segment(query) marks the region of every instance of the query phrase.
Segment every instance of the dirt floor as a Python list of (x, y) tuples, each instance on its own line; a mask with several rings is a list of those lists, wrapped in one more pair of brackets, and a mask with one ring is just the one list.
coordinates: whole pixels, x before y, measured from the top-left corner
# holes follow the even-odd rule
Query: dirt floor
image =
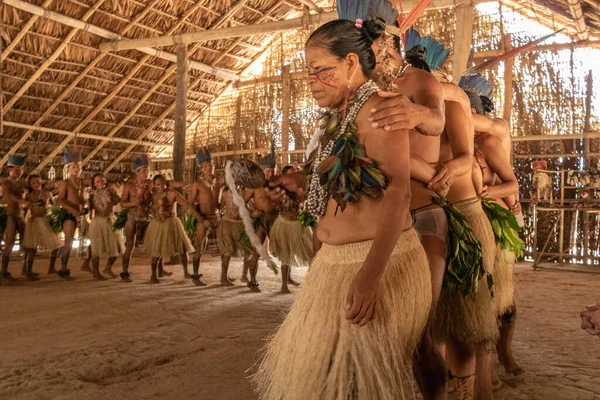
[[(281, 322), (295, 295), (278, 295), (279, 282), (265, 267), (260, 270), (263, 293), (251, 293), (239, 283), (230, 289), (217, 286), (220, 268), (215, 258), (203, 264), (207, 288), (195, 288), (190, 281), (183, 282), (181, 267), (168, 266), (175, 273), (158, 285), (148, 285), (149, 272), (148, 259), (134, 259), (132, 265), (133, 284), (123, 284), (116, 281), (94, 282), (88, 273), (78, 271), (81, 261), (72, 260), (73, 282), (60, 282), (56, 276), (42, 275), (41, 281), (33, 283), (22, 281), (0, 287), (1, 320), (0, 327), (0, 399), (173, 399), (234, 400), (256, 399), (247, 377), (266, 336)], [(517, 273), (519, 292), (519, 314), (514, 349), (519, 361), (526, 370), (524, 377), (507, 379), (502, 372), (504, 384), (496, 393), (496, 399), (600, 399), (600, 338), (590, 336), (579, 328), (579, 313), (585, 304), (600, 300), (600, 275), (565, 272), (533, 272), (529, 266), (519, 266)], [(34, 264), (37, 271), (46, 271), (48, 259), (41, 259)], [(238, 261), (233, 264), (231, 275), (239, 278), (242, 264)], [(13, 273), (20, 272), (20, 262), (11, 263)], [(294, 275), (302, 280), (306, 270), (295, 270)]]

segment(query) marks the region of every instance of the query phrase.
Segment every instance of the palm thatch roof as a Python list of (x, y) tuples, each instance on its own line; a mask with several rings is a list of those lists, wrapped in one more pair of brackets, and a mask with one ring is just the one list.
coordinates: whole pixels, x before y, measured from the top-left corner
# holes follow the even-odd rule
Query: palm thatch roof
[[(175, 97), (175, 66), (172, 62), (134, 50), (102, 54), (97, 47), (106, 39), (84, 30), (78, 29), (2, 4), (0, 9), (2, 49), (0, 78), (1, 82), (4, 126), (0, 141), (0, 159), (10, 152), (28, 154), (29, 171), (62, 164), (62, 153), (76, 144), (86, 162), (85, 170), (92, 172), (110, 171), (116, 179), (119, 174), (129, 172), (129, 160), (141, 153), (153, 155), (163, 154), (173, 140)], [(302, 12), (307, 2), (298, 0), (27, 0), (26, 2), (104, 29), (127, 38), (138, 38), (256, 24), (285, 19)], [(190, 45), (189, 59), (239, 75), (267, 50), (273, 35), (259, 34), (246, 37), (203, 42)], [(189, 126), (199, 118), (204, 111), (232, 82), (219, 75), (190, 69), (190, 87), (187, 104)], [(502, 0), (525, 14), (533, 12), (559, 25), (574, 28), (566, 0)], [(600, 8), (595, 0), (581, 0), (591, 39), (600, 38)], [(333, 0), (317, 1), (327, 10), (333, 10)], [(176, 53), (172, 46), (160, 49), (166, 52)], [(101, 140), (90, 135), (107, 138)]]

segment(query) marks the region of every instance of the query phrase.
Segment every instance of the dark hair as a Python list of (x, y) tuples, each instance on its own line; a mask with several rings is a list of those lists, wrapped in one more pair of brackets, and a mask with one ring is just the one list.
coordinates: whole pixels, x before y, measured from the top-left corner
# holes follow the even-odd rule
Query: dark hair
[(495, 107), (493, 101), (492, 103), (491, 99), (486, 96), (483, 96), (482, 94), (481, 98), (484, 114), (490, 113), (490, 112), (494, 111)]
[(281, 171), (282, 174), (286, 174), (289, 170), (294, 169), (296, 168), (292, 165), (287, 165), (283, 167)]
[(306, 48), (312, 45), (326, 49), (332, 54), (341, 59), (345, 58), (350, 53), (354, 53), (358, 56), (361, 69), (365, 76), (369, 77), (376, 66), (376, 59), (373, 51), (371, 48), (374, 40), (370, 35), (365, 27), (364, 22), (362, 28), (357, 28), (355, 22), (340, 19), (331, 21), (321, 26), (310, 35), (306, 43)]
[(163, 175), (159, 174), (158, 174), (154, 176), (152, 182), (153, 180), (153, 184), (154, 182), (155, 184), (158, 179), (162, 179), (166, 181), (165, 177)]
[(476, 110), (476, 113), (479, 114), (483, 115), (484, 114), (484, 110), (481, 97), (476, 93), (471, 90), (466, 89), (468, 90), (464, 90), (464, 91), (467, 95), (469, 99), (471, 108)]
[(31, 190), (32, 190), (31, 185), (31, 180), (37, 178), (41, 179), (41, 176), (37, 174), (31, 174), (33, 175), (29, 175), (28, 180), (28, 189)]
[(424, 46), (420, 45), (414, 45), (411, 49), (407, 51), (405, 57), (406, 61), (410, 63), (413, 67), (421, 69), (430, 72), (432, 71), (426, 61), (427, 57), (427, 50)]
[(104, 174), (100, 173), (97, 173), (93, 176), (92, 181), (92, 188), (96, 189), (95, 185), (95, 181), (96, 177), (100, 176), (101, 177), (105, 177)]

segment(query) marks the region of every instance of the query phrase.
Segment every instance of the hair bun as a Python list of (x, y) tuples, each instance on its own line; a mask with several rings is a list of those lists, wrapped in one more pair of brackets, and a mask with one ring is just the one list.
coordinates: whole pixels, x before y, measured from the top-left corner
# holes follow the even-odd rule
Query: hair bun
[(493, 101), (492, 103), (491, 99), (486, 96), (483, 96), (482, 94), (481, 99), (483, 108), (485, 113), (488, 113), (494, 111), (495, 107)]
[(363, 21), (361, 30), (365, 35), (370, 42), (370, 44), (379, 39), (382, 35), (384, 31), (381, 25), (377, 21), (369, 20)]

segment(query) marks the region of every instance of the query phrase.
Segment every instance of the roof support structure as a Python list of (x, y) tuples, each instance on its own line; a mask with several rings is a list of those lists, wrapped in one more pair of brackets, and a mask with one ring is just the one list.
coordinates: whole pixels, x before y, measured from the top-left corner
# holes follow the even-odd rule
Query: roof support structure
[(581, 7), (581, 3), (580, 0), (567, 0), (567, 1), (571, 15), (573, 18), (576, 26), (578, 39), (581, 40), (587, 40), (589, 37), (589, 33), (584, 17), (583, 11)]
[[(150, 57), (149, 55), (145, 55), (140, 60), (108, 95), (98, 104), (94, 110), (88, 114), (84, 120), (75, 127), (74, 131), (79, 132), (85, 126), (111, 101), (130, 79), (134, 76)], [(71, 141), (72, 137), (67, 137), (31, 172), (36, 174)], [(137, 104), (134, 108), (134, 111), (129, 113), (116, 127), (120, 128), (123, 126), (127, 120), (129, 120), (153, 92), (148, 91), (141, 100)], [(199, 3), (188, 10), (168, 32), (173, 32), (181, 26), (184, 22), (199, 6)], [(167, 70), (167, 71), (159, 81), (161, 84), (167, 79), (171, 72), (175, 70), (175, 64)], [(109, 138), (99, 144), (92, 152), (94, 156), (99, 149), (109, 142)], [(107, 137), (113, 137), (118, 130), (115, 126), (111, 131)], [(152, 89), (156, 90), (160, 85), (155, 84)], [(90, 158), (88, 154), (87, 161)]]
[[(63, 100), (79, 83), (106, 55), (105, 53), (101, 53), (79, 74), (59, 96), (44, 113), (43, 115), (38, 118), (34, 124), (34, 126), (39, 126), (60, 104)], [(33, 130), (27, 130), (11, 148), (7, 154), (0, 160), (0, 168), (8, 161), (8, 155), (17, 151), (21, 145), (23, 145), (33, 132)], [(162, 0), (154, 0), (151, 4), (136, 16), (121, 32), (122, 34), (126, 33), (150, 11), (153, 5)]]
[[(39, 16), (33, 15), (11, 42), (4, 50), (0, 55), (0, 63), (5, 60), (12, 51), (21, 40), (29, 31), (34, 24), (38, 20)], [(46, 0), (41, 6), (45, 8), (49, 6), (54, 0)]]
[[(130, 118), (134, 116), (137, 111), (156, 90), (176, 71), (177, 63), (168, 68), (158, 81), (146, 93), (124, 119), (107, 134), (107, 137), (114, 137), (118, 131)], [(248, 0), (241, 0), (226, 13), (219, 18), (212, 26), (218, 27), (226, 23), (228, 19), (232, 17), (235, 13)], [(104, 140), (84, 158), (84, 163), (92, 159), (102, 147), (107, 144), (110, 140)], [(188, 54), (191, 54), (198, 49), (201, 45), (196, 45), (191, 48)], [(196, 10), (194, 9), (187, 13), (180, 21), (182, 22)], [(196, 82), (198, 83), (203, 82), (201, 78)], [(161, 121), (165, 119), (166, 115), (160, 119)], [(197, 8), (199, 3), (198, 4), (192, 8)], [(193, 88), (189, 88), (190, 92)]]
[[(156, 126), (174, 110), (175, 106), (175, 102), (173, 102), (151, 125), (138, 136), (140, 140), (146, 137)], [(107, 174), (124, 158), (135, 148), (135, 145), (131, 145), (123, 152), (105, 169), (104, 173)], [(271, 14), (281, 5), (284, 3), (284, 0), (279, 0), (256, 22), (259, 23), (266, 19)], [(233, 42), (220, 56), (216, 58), (213, 64), (219, 62), (226, 53), (230, 51), (243, 40), (242, 36)], [(193, 90), (196, 85), (200, 82), (197, 78), (190, 86), (187, 90)], [(254, 57), (254, 59), (260, 58), (270, 47), (266, 47), (263, 51)], [(199, 112), (190, 123), (190, 127), (201, 115)], [(223, 89), (220, 94), (216, 96), (216, 99), (231, 86), (229, 85)], [(241, 75), (252, 66), (250, 64)]]
[[(3, 0), (5, 4), (30, 13), (41, 16), (50, 20), (64, 24), (78, 29), (83, 30), (107, 39), (116, 40), (121, 39), (122, 36), (100, 27), (86, 23), (86, 22), (57, 13), (48, 10), (20, 0)], [(190, 61), (190, 68), (216, 75), (229, 80), (238, 80), (239, 76), (232, 72), (218, 67), (212, 67), (196, 61)], [(141, 47), (137, 49), (145, 54), (163, 59), (175, 63), (178, 57), (174, 54), (154, 49)], [(197, 8), (200, 6), (196, 5), (191, 8)], [(174, 34), (174, 30), (167, 33)], [(186, 15), (191, 14), (186, 11)]]
[[(4, 126), (30, 130), (41, 132), (57, 134), (65, 136), (73, 137), (76, 135), (82, 138), (97, 140), (105, 140), (104, 136), (89, 134), (78, 133), (70, 131), (26, 124), (24, 124), (8, 121), (3, 121)], [(160, 148), (172, 147), (172, 144), (158, 143), (117, 137), (110, 139), (115, 142), (154, 147), (162, 147)]]
[[(12, 107), (18, 100), (41, 75), (60, 55), (75, 35), (79, 30), (79, 28), (73, 28), (53, 53), (38, 69), (18, 91), (6, 104), (3, 109), (3, 115), (5, 115), (7, 111), (11, 109)], [(98, 0), (93, 7), (88, 10), (82, 18), (82, 24), (84, 24), (104, 2), (106, 0)], [(4, 4), (10, 4), (7, 0)]]

